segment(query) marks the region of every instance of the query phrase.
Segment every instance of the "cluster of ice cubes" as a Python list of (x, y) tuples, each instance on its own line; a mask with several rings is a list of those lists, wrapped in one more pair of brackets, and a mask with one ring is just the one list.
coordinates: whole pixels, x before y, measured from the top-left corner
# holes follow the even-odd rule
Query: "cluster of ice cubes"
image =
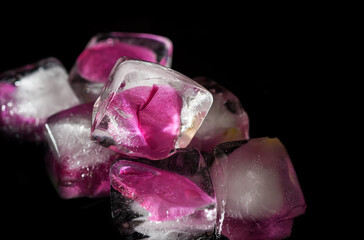
[(61, 198), (87, 198), (110, 197), (112, 217), (122, 236), (131, 239), (166, 239), (170, 240), (211, 239), (283, 239), (290, 235), (294, 218), (305, 212), (306, 204), (294, 169), (287, 151), (277, 138), (249, 138), (249, 118), (238, 97), (215, 81), (206, 77), (189, 78), (171, 68), (173, 45), (168, 38), (151, 34), (111, 32), (95, 35), (77, 58), (69, 75), (58, 59), (50, 58), (0, 74), (0, 130), (2, 134), (27, 141), (45, 141), (48, 146), (45, 162), (51, 180)]

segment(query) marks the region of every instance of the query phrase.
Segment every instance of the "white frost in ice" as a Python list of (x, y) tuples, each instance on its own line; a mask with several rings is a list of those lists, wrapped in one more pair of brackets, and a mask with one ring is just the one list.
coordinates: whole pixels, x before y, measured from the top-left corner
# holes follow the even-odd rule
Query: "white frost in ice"
[(195, 213), (185, 217), (174, 220), (166, 221), (152, 221), (148, 220), (150, 213), (142, 207), (138, 203), (132, 202), (131, 209), (135, 212), (142, 216), (133, 220), (138, 221), (143, 221), (135, 227), (135, 231), (149, 236), (148, 240), (188, 240), (192, 239), (207, 232), (213, 232), (216, 220), (216, 208), (208, 209), (196, 209)]
[(34, 117), (42, 119), (64, 109), (77, 105), (79, 101), (68, 84), (68, 75), (64, 68), (60, 66), (56, 66), (46, 69), (41, 67), (35, 71), (23, 77), (20, 81), (16, 82), (17, 90), (15, 93), (15, 100), (17, 105), (14, 109), (18, 114), (27, 117)]
[(268, 217), (278, 212), (282, 207), (284, 200), (284, 194), (278, 173), (275, 172), (274, 169), (269, 169), (261, 165), (259, 160), (259, 156), (253, 161), (246, 161), (242, 160), (239, 151), (234, 151), (229, 157), (229, 162), (234, 163), (224, 167), (228, 168), (229, 176), (227, 176), (226, 189), (226, 199), (225, 214), (231, 217), (238, 218), (251, 217), (256, 219)]
[(110, 150), (92, 142), (89, 137), (90, 137), (91, 126), (90, 119), (82, 118), (76, 118), (71, 121), (71, 120), (67, 118), (61, 120), (56, 123), (46, 127), (51, 129), (52, 135), (52, 139), (57, 147), (58, 154), (63, 160), (67, 158), (68, 169), (76, 169), (85, 166), (89, 167), (101, 163), (108, 161), (110, 157), (114, 154), (114, 151)]

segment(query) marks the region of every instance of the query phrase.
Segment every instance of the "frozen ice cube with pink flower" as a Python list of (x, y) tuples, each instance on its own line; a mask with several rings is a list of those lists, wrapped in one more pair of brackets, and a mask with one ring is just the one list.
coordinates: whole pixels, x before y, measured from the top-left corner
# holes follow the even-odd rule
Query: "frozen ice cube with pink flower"
[(94, 107), (94, 113), (92, 129), (92, 140), (115, 151), (132, 156), (154, 159), (162, 159), (171, 155), (179, 148), (184, 148), (188, 145), (204, 119), (213, 101), (211, 93), (191, 79), (182, 74), (158, 64), (142, 61), (121, 59), (114, 67), (113, 71)]
[(118, 32), (109, 32), (107, 33), (100, 33), (91, 38), (88, 44), (78, 57), (71, 71), (70, 78), (70, 84), (79, 98), (83, 102), (91, 102), (96, 100), (114, 65), (119, 58), (124, 57), (131, 59), (136, 59), (148, 61), (160, 64), (169, 67), (171, 66), (173, 47), (172, 43), (167, 37), (152, 34), (142, 33)]
[(57, 113), (48, 118), (45, 127), (46, 140), (49, 150), (46, 156), (46, 165), (51, 179), (60, 197), (67, 199), (71, 198), (88, 197), (105, 197), (109, 196), (110, 192), (109, 169), (113, 161), (120, 156), (118, 153), (94, 143), (90, 140), (91, 121), (93, 104), (88, 102)]
[[(113, 217), (119, 229), (123, 236), (148, 236), (152, 239), (164, 239), (168, 240), (193, 238), (208, 233), (212, 234), (214, 229), (215, 223), (216, 213), (214, 192), (212, 186), (207, 167), (200, 153), (196, 150), (178, 150), (175, 154), (169, 158), (156, 161), (144, 159), (129, 159), (126, 157), (114, 163), (110, 171), (110, 179), (112, 187), (111, 196)], [(140, 239), (136, 237), (133, 239)]]
[(211, 168), (211, 175), (216, 195), (218, 208), (217, 229), (217, 233), (222, 234), (233, 240), (278, 239), (282, 239), (290, 236), (293, 219), (305, 212), (306, 204), (293, 166), (289, 156), (283, 144), (276, 138), (257, 138), (248, 140), (223, 143), (219, 145), (215, 148), (215, 160)]
[(68, 83), (68, 73), (60, 61), (54, 58), (46, 58), (35, 63), (24, 66), (23, 67), (5, 72), (0, 75), (0, 131), (10, 136), (20, 139), (24, 139), (34, 141), (41, 141), (43, 138), (43, 126), (47, 118), (51, 115), (62, 110), (79, 104), (79, 101), (74, 93)]

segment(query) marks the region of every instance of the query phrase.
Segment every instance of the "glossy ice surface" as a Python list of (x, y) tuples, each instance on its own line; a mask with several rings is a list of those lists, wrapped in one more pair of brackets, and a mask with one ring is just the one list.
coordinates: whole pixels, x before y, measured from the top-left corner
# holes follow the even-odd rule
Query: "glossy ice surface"
[[(148, 86), (140, 86), (115, 94), (114, 99), (109, 105), (110, 112), (114, 115), (114, 121), (110, 121), (109, 125), (110, 133), (115, 141), (125, 145), (129, 145), (129, 149), (135, 152), (140, 152), (147, 156), (151, 156), (154, 158), (162, 158), (168, 155), (172, 149), (174, 149), (175, 140), (178, 136), (180, 128), (180, 116), (182, 105), (182, 100), (173, 87), (153, 85), (152, 87)], [(119, 129), (121, 124), (125, 129), (122, 133)], [(166, 105), (169, 105), (169, 111), (164, 111)], [(122, 111), (128, 117), (118, 114)], [(129, 139), (132, 133), (134, 139)]]
[(176, 149), (186, 147), (200, 126), (212, 103), (212, 96), (206, 89), (187, 77), (169, 68), (156, 64), (143, 61), (122, 59), (116, 64), (112, 73), (94, 107), (94, 113), (92, 129), (92, 139), (104, 146), (124, 154), (152, 159), (164, 159), (174, 153)]
[(0, 75), (0, 130), (7, 134), (20, 139), (39, 141), (43, 139), (43, 126), (48, 116), (67, 108), (77, 105), (79, 102), (68, 83), (68, 73), (60, 62), (54, 58), (47, 58), (33, 64), (28, 65), (18, 69), (10, 70)]
[(188, 147), (197, 147), (200, 151), (212, 153), (215, 146), (221, 143), (239, 140), (244, 140), (249, 138), (249, 118), (238, 97), (228, 90), (213, 80), (206, 77), (198, 77), (193, 79), (208, 90), (209, 90), (213, 97), (213, 103), (203, 123), (197, 132)]
[(111, 32), (96, 35), (91, 39), (83, 51), (78, 57), (74, 66), (71, 71), (70, 82), (78, 97), (84, 102), (95, 101), (108, 77), (114, 65), (119, 58), (124, 57), (143, 60), (157, 63), (165, 66), (170, 67), (172, 58), (173, 46), (170, 40), (165, 37), (151, 34), (139, 33)]
[(50, 117), (47, 121), (45, 127), (45, 133), (47, 142), (50, 150), (46, 157), (46, 165), (53, 183), (59, 194), (62, 198), (93, 197), (106, 197), (110, 195), (109, 173), (109, 169), (113, 160), (120, 155), (108, 149), (93, 143), (90, 139), (91, 120), (93, 104), (88, 103), (76, 106), (58, 113)]
[(130, 161), (120, 161), (113, 168), (111, 174), (113, 187), (120, 191), (123, 195), (136, 201), (139, 205), (150, 213), (149, 220), (154, 221), (165, 221), (180, 218), (191, 214), (197, 209), (211, 204), (215, 201), (205, 193), (195, 184), (186, 178), (180, 175), (159, 169), (143, 164)]
[(114, 65), (119, 58), (123, 56), (127, 56), (131, 58), (139, 59), (147, 61), (156, 62), (156, 57), (153, 51), (150, 50), (143, 47), (131, 45), (129, 44), (117, 41), (103, 41), (96, 44), (90, 47), (85, 49), (79, 56), (77, 60), (77, 66), (79, 74), (84, 78), (92, 82), (100, 82), (105, 83)]
[(215, 149), (215, 160), (211, 168), (211, 176), (215, 189), (218, 207), (218, 231), (232, 240), (238, 239), (240, 240), (247, 239), (251, 240), (258, 239), (282, 239), (290, 236), (293, 219), (305, 212), (306, 204), (294, 169), (288, 154), (282, 143), (276, 138), (258, 138), (245, 141), (239, 141), (220, 144)]
[(126, 159), (116, 162), (112, 167), (110, 171), (110, 179), (112, 187), (112, 213), (115, 221), (121, 233), (125, 236), (129, 236), (138, 233), (142, 235), (147, 235), (152, 239), (193, 239), (188, 237), (204, 234), (207, 232), (212, 233), (214, 228), (216, 215), (215, 200), (210, 177), (204, 161), (198, 151), (178, 150), (177, 153), (169, 158), (158, 161), (154, 161), (139, 159), (135, 161)]

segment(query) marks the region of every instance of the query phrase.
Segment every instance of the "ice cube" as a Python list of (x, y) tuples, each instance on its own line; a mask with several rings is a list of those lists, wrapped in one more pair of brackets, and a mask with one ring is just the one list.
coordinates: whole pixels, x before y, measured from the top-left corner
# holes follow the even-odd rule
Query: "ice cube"
[(221, 143), (239, 140), (249, 139), (249, 118), (240, 101), (234, 94), (216, 82), (206, 77), (198, 77), (193, 79), (212, 93), (213, 99), (213, 103), (205, 119), (189, 145), (189, 147), (195, 147), (204, 152), (212, 153), (215, 146)]
[(161, 159), (172, 155), (176, 149), (186, 147), (200, 126), (208, 111), (213, 101), (211, 93), (191, 79), (173, 70), (154, 63), (136, 60), (129, 60), (121, 59), (116, 64), (111, 75), (95, 105), (92, 129), (92, 139), (97, 142), (116, 151), (132, 156), (143, 157), (151, 159)]
[(49, 151), (46, 157), (46, 165), (50, 176), (60, 196), (65, 199), (81, 197), (107, 197), (110, 193), (109, 169), (113, 160), (120, 156), (113, 151), (93, 143), (90, 139), (91, 120), (93, 104), (88, 102), (87, 104), (82, 104), (60, 112), (48, 118), (45, 127), (45, 133), (47, 142), (49, 146)]
[(203, 158), (197, 150), (184, 150), (180, 149), (173, 156), (159, 161), (155, 161), (144, 159), (133, 159), (123, 158), (112, 165), (110, 172), (110, 178), (112, 189), (111, 202), (112, 200), (112, 215), (119, 229), (123, 236), (149, 236), (149, 239), (192, 239), (191, 236), (200, 236), (208, 233), (213, 234), (216, 218), (215, 198), (209, 173)]
[(289, 156), (282, 143), (276, 138), (258, 138), (255, 139), (225, 143), (218, 145), (215, 149), (215, 160), (211, 168), (211, 175), (216, 194), (218, 209), (218, 234), (223, 234), (232, 240), (239, 239), (247, 239), (251, 240), (260, 239), (282, 239), (290, 236), (293, 219), (305, 212), (306, 204), (294, 169)]
[(33, 64), (28, 65), (18, 69), (8, 71), (0, 75), (0, 130), (8, 135), (12, 135), (21, 139), (25, 139), (39, 141), (43, 139), (43, 126), (48, 116), (67, 108), (77, 105), (79, 102), (68, 83), (68, 74), (62, 64), (56, 58), (47, 58)]
[(78, 57), (71, 71), (70, 78), (70, 82), (72, 87), (82, 102), (90, 102), (96, 100), (114, 65), (119, 58), (124, 57), (143, 60), (157, 63), (169, 67), (171, 66), (173, 47), (172, 43), (168, 38), (152, 34), (140, 33), (116, 32), (110, 32), (108, 33), (101, 33), (92, 37), (82, 53)]

